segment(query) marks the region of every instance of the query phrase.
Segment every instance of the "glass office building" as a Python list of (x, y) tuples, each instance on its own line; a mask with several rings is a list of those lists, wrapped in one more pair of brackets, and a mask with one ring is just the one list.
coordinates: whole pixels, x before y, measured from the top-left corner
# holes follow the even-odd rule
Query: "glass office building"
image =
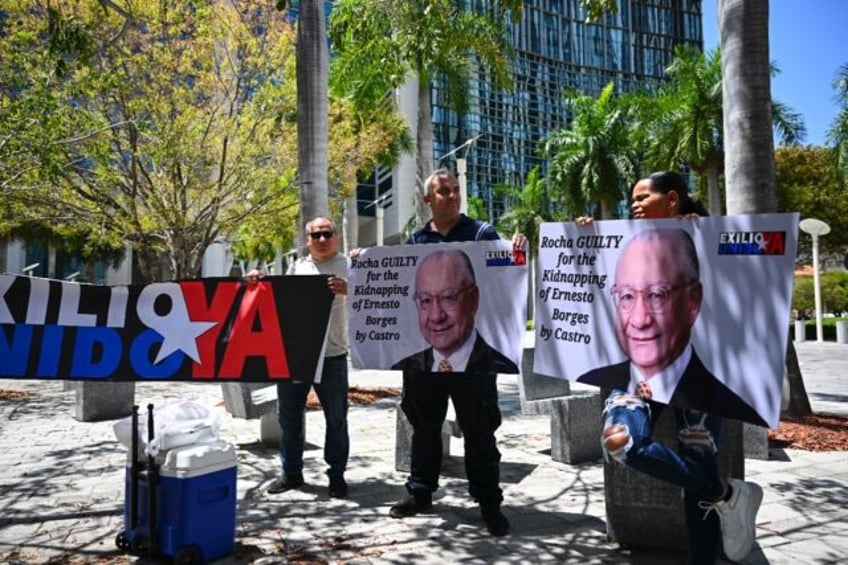
[[(630, 91), (662, 79), (677, 44), (687, 44), (702, 49), (701, 0), (619, 0), (617, 15), (607, 14), (602, 22), (594, 24), (585, 23), (585, 12), (579, 0), (531, 0), (526, 2), (521, 22), (508, 22), (508, 35), (515, 51), (513, 63), (513, 90), (497, 89), (481, 75), (469, 85), (473, 105), (467, 115), (459, 116), (448, 109), (445, 93), (435, 85), (433, 95), (434, 139), (434, 160), (481, 133), (467, 154), (469, 195), (483, 198), (489, 207), (490, 217), (500, 215), (500, 203), (492, 200), (492, 188), (501, 182), (523, 187), (528, 171), (544, 162), (536, 156), (538, 143), (552, 131), (566, 125), (568, 120), (562, 100), (563, 90), (574, 89), (587, 94), (597, 94), (612, 80), (619, 91)], [(464, 0), (466, 9), (484, 11), (490, 0)]]
[[(483, 198), (490, 220), (502, 213), (502, 203), (493, 198), (493, 188), (501, 182), (523, 187), (527, 175), (536, 164), (544, 167), (544, 161), (537, 156), (537, 146), (551, 131), (565, 126), (569, 122), (561, 96), (566, 89), (574, 89), (587, 94), (598, 94), (606, 84), (614, 80), (618, 91), (630, 91), (661, 80), (677, 45), (684, 44), (703, 49), (701, 0), (618, 0), (618, 13), (606, 15), (599, 23), (587, 23), (580, 0), (527, 0), (521, 22), (508, 22), (508, 37), (514, 49), (512, 90), (494, 87), (482, 73), (469, 84), (471, 108), (463, 117), (450, 110), (446, 94), (437, 83), (433, 86), (434, 166), (443, 165), (455, 170), (455, 158), (439, 159), (469, 140), (481, 135), (464, 153), (467, 163), (468, 195)], [(396, 169), (391, 181), (396, 190), (399, 217), (395, 219), (397, 229), (407, 222), (411, 209), (407, 206), (415, 180), (408, 167)], [(369, 203), (390, 189), (384, 178), (381, 186), (377, 183), (360, 186), (360, 202)], [(466, 8), (483, 12), (492, 0), (462, 0)], [(366, 225), (362, 235), (368, 236), (367, 216), (373, 216), (373, 206), (370, 211), (360, 208)]]

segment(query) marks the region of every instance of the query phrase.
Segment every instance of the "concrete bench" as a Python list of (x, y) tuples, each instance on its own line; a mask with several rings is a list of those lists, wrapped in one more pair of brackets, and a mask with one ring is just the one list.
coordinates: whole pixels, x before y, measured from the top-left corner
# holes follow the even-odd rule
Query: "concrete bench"
[(748, 423), (743, 423), (744, 458), (748, 459), (769, 460), (768, 437), (768, 428)]
[(268, 385), (264, 383), (224, 383), (222, 386), (225, 408), (234, 418), (251, 419), (260, 418), (260, 441), (266, 445), (279, 446), (281, 439), (281, 432), (277, 415), (277, 394), (276, 385)]
[(73, 390), (75, 394), (74, 418), (81, 422), (94, 422), (124, 418), (132, 414), (132, 408), (135, 402), (135, 382), (131, 381), (123, 382), (118, 381), (106, 382), (91, 380), (82, 380), (78, 381), (64, 381), (63, 390)]
[(276, 408), (276, 386), (263, 383), (223, 383), (222, 387), (223, 397), (226, 410), (234, 417), (245, 419), (256, 419), (268, 413), (275, 412)]
[(522, 415), (549, 415), (553, 413), (557, 399), (570, 395), (570, 384), (567, 379), (551, 377), (535, 373), (533, 360), (534, 356), (534, 347), (523, 348), (521, 370), (518, 377), (519, 393)]
[(600, 442), (602, 402), (599, 392), (590, 392), (551, 399), (551, 456), (554, 461), (570, 464), (576, 464), (598, 460), (603, 455)]
[[(395, 468), (398, 471), (409, 472), (411, 468), (411, 453), (412, 427), (402, 409), (399, 400), (396, 406)], [(452, 403), (449, 400), (447, 414), (442, 426), (442, 446), (443, 462), (450, 453), (450, 442), (452, 437), (461, 438), (462, 432), (456, 418)]]

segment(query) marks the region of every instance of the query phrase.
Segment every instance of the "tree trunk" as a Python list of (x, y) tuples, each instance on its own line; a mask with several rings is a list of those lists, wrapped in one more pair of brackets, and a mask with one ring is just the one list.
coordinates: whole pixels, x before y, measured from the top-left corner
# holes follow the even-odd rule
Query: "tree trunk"
[[(772, 213), (777, 211), (771, 106), (768, 18), (769, 10), (768, 0), (718, 0), (718, 11), (722, 72), (724, 141), (725, 145), (725, 177), (728, 214)], [(790, 407), (809, 407), (810, 403), (804, 386), (793, 343), (790, 338), (786, 360), (795, 359), (795, 367), (789, 366)]]
[(786, 364), (790, 393), (789, 403), (785, 411), (786, 414), (796, 417), (806, 416), (812, 414), (812, 408), (804, 384), (797, 356), (791, 334), (788, 340), (788, 345), (786, 357)]
[(768, 213), (777, 211), (774, 165), (774, 154), (771, 107), (768, 19), (769, 9), (768, 0), (719, 0), (718, 7), (722, 72), (725, 175), (728, 214)]
[(417, 146), (416, 175), (416, 189), (415, 210), (418, 227), (423, 226), (430, 218), (430, 211), (423, 199), (426, 192), (424, 182), (433, 170), (433, 130), (431, 110), (431, 97), (430, 82), (422, 76), (418, 76), (418, 124), (416, 136)]
[(343, 221), (344, 243), (344, 253), (346, 254), (348, 251), (359, 247), (358, 213), (357, 198), (355, 189), (350, 196), (346, 199), (345, 203)]
[(328, 55), (323, 0), (301, 0), (298, 16), (296, 58), (298, 161), (298, 174), (301, 206), (298, 242), (303, 242), (302, 232), (305, 221), (317, 216), (329, 216), (328, 191)]
[(721, 196), (719, 186), (719, 173), (718, 164), (709, 166), (706, 173), (708, 192), (708, 202), (709, 206), (708, 211), (711, 216), (718, 216), (722, 215)]
[(611, 219), (611, 212), (609, 207), (605, 201), (601, 200), (600, 202), (599, 200), (600, 216), (601, 220)]

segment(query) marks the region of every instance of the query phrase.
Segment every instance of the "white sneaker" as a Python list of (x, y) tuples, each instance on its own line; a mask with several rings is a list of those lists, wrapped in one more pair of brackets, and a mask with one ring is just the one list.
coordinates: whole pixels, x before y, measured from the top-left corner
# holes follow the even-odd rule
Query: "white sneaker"
[(713, 510), (717, 511), (720, 520), (724, 553), (731, 561), (740, 561), (746, 558), (753, 547), (755, 536), (756, 515), (762, 501), (763, 492), (760, 486), (754, 483), (731, 478), (728, 482), (733, 491), (730, 500), (711, 503), (704, 501), (699, 502), (699, 507), (706, 510), (707, 514)]

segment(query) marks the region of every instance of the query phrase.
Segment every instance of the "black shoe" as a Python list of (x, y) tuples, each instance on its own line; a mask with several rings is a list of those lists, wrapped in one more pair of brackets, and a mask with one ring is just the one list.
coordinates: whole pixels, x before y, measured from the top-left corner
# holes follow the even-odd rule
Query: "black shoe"
[(481, 506), (481, 512), (483, 519), (490, 534), (496, 537), (504, 536), (509, 532), (510, 526), (509, 522), (500, 509), (499, 505), (494, 506)]
[(299, 488), (303, 486), (305, 482), (301, 473), (294, 473), (290, 474), (284, 473), (275, 480), (268, 488), (266, 492), (270, 494), (278, 494), (290, 490)]
[(430, 493), (422, 493), (414, 495), (410, 494), (401, 501), (392, 506), (389, 513), (392, 518), (401, 518), (410, 517), (422, 512), (429, 511), (432, 507), (432, 497)]
[(332, 498), (346, 498), (348, 494), (348, 486), (343, 476), (332, 476), (329, 480), (328, 494)]

